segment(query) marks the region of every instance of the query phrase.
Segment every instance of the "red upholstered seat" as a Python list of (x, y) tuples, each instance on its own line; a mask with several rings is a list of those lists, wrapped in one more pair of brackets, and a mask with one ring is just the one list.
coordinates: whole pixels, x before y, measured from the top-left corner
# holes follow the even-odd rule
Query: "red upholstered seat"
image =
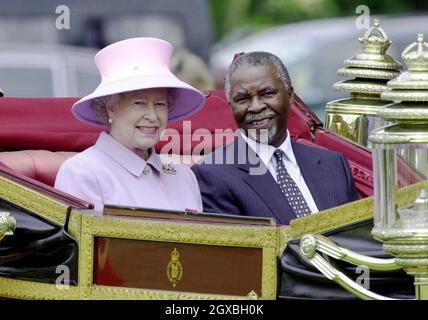
[(342, 153), (346, 157), (348, 162), (360, 196), (361, 198), (373, 195), (373, 180), (372, 159), (370, 151), (356, 144), (352, 144), (330, 132), (318, 129), (313, 140), (299, 139), (297, 141), (304, 144)]
[(59, 168), (64, 161), (78, 152), (62, 152), (60, 151), (54, 152), (46, 150), (24, 150), (22, 151), (0, 152), (0, 161), (8, 164), (8, 167), (26, 176), (52, 186), (54, 185), (56, 175)]
[(70, 109), (76, 98), (0, 98), (0, 105), (0, 149), (9, 151), (14, 150), (36, 149), (40, 150), (59, 151), (74, 151), (79, 152), (94, 144), (99, 133), (100, 129), (81, 123), (71, 114)]
[[(63, 161), (74, 154), (83, 150), (94, 144), (101, 129), (81, 123), (72, 116), (70, 109), (76, 98), (1, 98), (0, 103), (0, 151), (0, 161), (14, 170), (27, 176), (52, 186), (54, 182), (57, 170)], [(185, 121), (172, 124), (166, 135), (166, 141), (162, 141), (156, 146), (157, 152), (176, 153), (186, 156), (196, 149), (210, 151), (224, 145), (234, 139), (234, 133), (237, 128), (230, 108), (222, 91), (214, 91), (207, 96), (207, 103), (202, 110)], [(292, 138), (300, 142), (342, 152), (348, 159), (361, 196), (368, 196), (373, 194), (373, 181), (371, 157), (371, 152), (322, 129), (322, 123), (310, 109), (296, 96), (295, 101), (290, 110), (288, 125)], [(173, 151), (170, 147), (173, 139), (180, 142)]]
[(0, 168), (5, 169), (11, 170), (11, 168), (4, 163), (0, 161)]

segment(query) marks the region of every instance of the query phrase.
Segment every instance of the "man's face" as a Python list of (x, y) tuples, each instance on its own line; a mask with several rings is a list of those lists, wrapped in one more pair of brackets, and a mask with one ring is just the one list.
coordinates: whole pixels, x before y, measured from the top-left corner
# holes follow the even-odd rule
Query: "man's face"
[(282, 144), (285, 140), (287, 136), (287, 123), (288, 111), (293, 95), (293, 89), (287, 90), (284, 86), (283, 81), (278, 77), (276, 69), (274, 65), (258, 65), (260, 66), (243, 67), (237, 70), (232, 74), (230, 79), (231, 89), (231, 105), (235, 120), (238, 126), (245, 131), (246, 135), (253, 140), (262, 143), (267, 143), (276, 147)]

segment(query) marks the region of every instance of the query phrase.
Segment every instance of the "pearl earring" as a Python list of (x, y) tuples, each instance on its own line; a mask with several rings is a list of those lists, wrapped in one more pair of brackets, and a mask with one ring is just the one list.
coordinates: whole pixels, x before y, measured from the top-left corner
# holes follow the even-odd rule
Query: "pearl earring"
[(113, 119), (111, 118), (109, 118), (108, 121), (109, 124), (112, 124), (113, 123)]

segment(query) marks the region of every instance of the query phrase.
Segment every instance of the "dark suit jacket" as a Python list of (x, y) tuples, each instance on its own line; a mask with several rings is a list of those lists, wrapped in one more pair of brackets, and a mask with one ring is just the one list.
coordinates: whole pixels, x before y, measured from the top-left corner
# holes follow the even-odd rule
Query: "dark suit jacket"
[[(234, 142), (210, 154), (201, 162), (191, 167), (198, 181), (203, 201), (204, 212), (220, 213), (261, 217), (274, 217), (279, 224), (287, 224), (296, 217), (273, 177), (254, 151), (246, 144), (242, 138), (238, 137)], [(341, 154), (292, 142), (292, 147), (301, 172), (316, 204), (320, 211), (358, 199), (356, 188), (347, 161)], [(256, 168), (264, 168), (262, 175), (249, 174)]]

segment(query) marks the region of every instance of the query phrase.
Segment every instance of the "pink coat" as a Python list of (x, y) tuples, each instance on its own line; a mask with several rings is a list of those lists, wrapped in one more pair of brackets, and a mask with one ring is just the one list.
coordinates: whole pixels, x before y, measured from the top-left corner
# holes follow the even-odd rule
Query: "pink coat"
[(65, 161), (59, 169), (54, 187), (94, 204), (96, 211), (102, 211), (105, 204), (177, 210), (184, 210), (188, 209), (202, 211), (202, 201), (198, 185), (195, 176), (191, 170), (183, 165), (173, 164), (176, 173), (169, 172), (163, 168), (160, 156), (153, 151), (146, 161), (117, 141), (107, 133), (102, 132), (94, 146)]

